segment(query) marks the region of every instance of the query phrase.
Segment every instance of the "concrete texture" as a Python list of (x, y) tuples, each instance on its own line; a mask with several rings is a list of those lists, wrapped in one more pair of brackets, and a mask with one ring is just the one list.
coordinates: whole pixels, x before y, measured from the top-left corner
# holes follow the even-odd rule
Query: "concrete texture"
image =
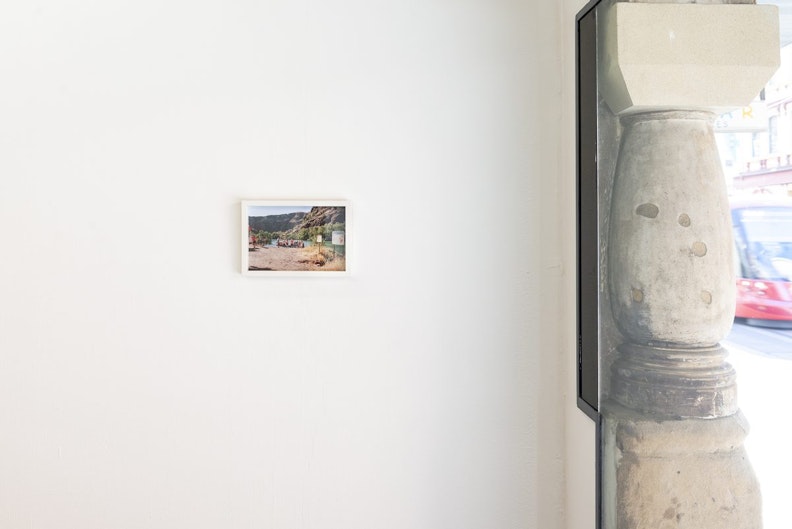
[(769, 5), (624, 3), (618, 2), (603, 10), (600, 20), (601, 50), (599, 65), (606, 101), (614, 113), (678, 109), (728, 109), (741, 106), (753, 98), (779, 66), (779, 32), (777, 7)]
[(711, 115), (698, 112), (639, 114), (623, 122), (624, 128), (622, 145), (616, 169), (611, 211), (609, 259), (611, 303), (618, 328), (629, 341), (640, 344), (659, 342), (696, 347), (713, 345), (725, 336), (731, 326), (735, 301), (735, 285), (733, 280), (732, 243), (728, 201), (711, 124)]
[(749, 427), (740, 413), (717, 419), (692, 419), (660, 422), (651, 420), (615, 404), (608, 403), (604, 427), (604, 519), (606, 528), (631, 529), (647, 528), (668, 529), (696, 529), (711, 528), (758, 529), (762, 527), (760, 489), (742, 443)]

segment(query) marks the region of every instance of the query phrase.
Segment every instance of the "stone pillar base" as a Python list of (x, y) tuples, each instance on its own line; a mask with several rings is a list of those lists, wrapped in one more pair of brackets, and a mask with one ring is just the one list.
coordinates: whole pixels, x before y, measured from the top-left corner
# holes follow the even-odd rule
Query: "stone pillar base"
[(741, 413), (713, 419), (652, 420), (611, 401), (603, 404), (603, 513), (605, 529), (761, 529), (761, 498), (759, 486), (742, 443), (749, 428)]

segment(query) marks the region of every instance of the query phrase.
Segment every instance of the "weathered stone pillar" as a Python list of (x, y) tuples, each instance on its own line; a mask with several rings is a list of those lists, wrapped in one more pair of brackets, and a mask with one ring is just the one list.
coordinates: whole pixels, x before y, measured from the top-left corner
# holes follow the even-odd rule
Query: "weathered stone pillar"
[(779, 51), (777, 12), (773, 6), (708, 4), (615, 3), (604, 8), (600, 16), (600, 88), (610, 109), (621, 118), (622, 136), (612, 191), (607, 257), (610, 301), (614, 319), (622, 338), (612, 369), (603, 410), (603, 512), (605, 529), (684, 528), (698, 529), (761, 528), (761, 502), (759, 489), (742, 444), (748, 428), (737, 408), (735, 373), (725, 360), (726, 352), (718, 343), (729, 332), (734, 316), (735, 294), (729, 205), (712, 126), (717, 110), (748, 104), (777, 68)]

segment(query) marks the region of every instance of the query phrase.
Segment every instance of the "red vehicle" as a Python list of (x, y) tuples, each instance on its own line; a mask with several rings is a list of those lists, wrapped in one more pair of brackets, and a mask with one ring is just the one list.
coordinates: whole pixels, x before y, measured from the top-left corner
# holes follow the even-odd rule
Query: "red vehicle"
[(792, 328), (792, 200), (774, 199), (733, 200), (731, 210), (736, 250), (735, 261), (737, 280), (737, 294), (736, 317), (754, 325)]

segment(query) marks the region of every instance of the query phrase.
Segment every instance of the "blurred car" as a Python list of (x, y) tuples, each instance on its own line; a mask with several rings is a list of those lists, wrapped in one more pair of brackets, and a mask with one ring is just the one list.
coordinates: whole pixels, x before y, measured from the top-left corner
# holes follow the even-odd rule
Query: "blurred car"
[(731, 211), (736, 251), (735, 256), (735, 269), (737, 277), (737, 293), (736, 318), (755, 325), (792, 328), (792, 199), (770, 198), (761, 197), (748, 199), (732, 200)]

